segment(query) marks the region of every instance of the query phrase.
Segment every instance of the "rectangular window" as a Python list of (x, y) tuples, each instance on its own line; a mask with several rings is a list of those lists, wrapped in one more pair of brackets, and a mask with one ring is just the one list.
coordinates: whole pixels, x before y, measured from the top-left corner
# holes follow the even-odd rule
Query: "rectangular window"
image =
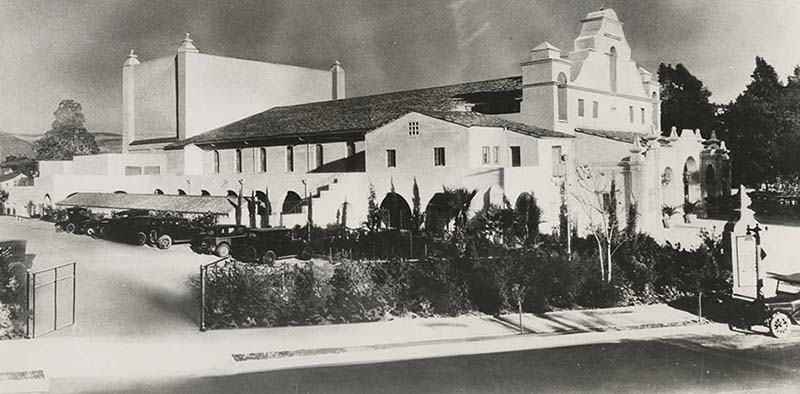
[(585, 107), (584, 109), (585, 104), (584, 99), (578, 99), (578, 116), (580, 117), (584, 117), (585, 115)]
[(445, 154), (445, 148), (443, 147), (435, 147), (434, 150), (434, 166), (444, 166), (446, 165)]
[(125, 166), (125, 175), (127, 176), (131, 176), (142, 175), (142, 168), (137, 166)]
[(159, 175), (160, 173), (160, 167), (158, 166), (145, 166), (144, 169), (144, 174), (147, 175)]
[(599, 102), (597, 101), (593, 101), (593, 110), (592, 114), (593, 118), (598, 118), (599, 112)]
[(520, 167), (521, 165), (521, 156), (520, 147), (518, 146), (512, 146), (510, 147), (511, 155), (511, 166), (514, 167)]
[(482, 149), (482, 164), (489, 164), (490, 160), (490, 147), (488, 146), (483, 146)]
[(630, 123), (634, 123), (634, 108), (633, 106), (629, 106), (629, 119)]
[(237, 173), (242, 173), (242, 150), (238, 148), (235, 152), (235, 169)]
[(387, 167), (396, 167), (396, 150), (394, 149), (387, 149), (386, 152), (387, 163)]
[(267, 170), (267, 153), (266, 148), (261, 147), (259, 151), (259, 157), (260, 169), (259, 167), (260, 172), (266, 172)]
[(644, 124), (645, 124), (645, 108), (640, 108), (641, 119), (641, 123)]
[(286, 149), (286, 171), (289, 172), (293, 172), (294, 170), (293, 146), (287, 146)]
[(408, 123), (408, 135), (411, 136), (419, 135), (419, 122), (415, 121), (413, 121)]
[(499, 146), (494, 146), (492, 152), (492, 160), (493, 164), (499, 164)]
[(565, 167), (564, 163), (562, 159), (562, 146), (552, 146), (551, 151), (553, 172), (553, 176), (556, 177), (565, 176)]

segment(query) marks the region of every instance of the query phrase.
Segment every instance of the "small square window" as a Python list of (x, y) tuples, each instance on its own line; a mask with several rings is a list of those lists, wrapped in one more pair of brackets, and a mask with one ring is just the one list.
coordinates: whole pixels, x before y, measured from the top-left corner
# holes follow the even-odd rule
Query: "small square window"
[(446, 165), (445, 154), (445, 148), (443, 147), (435, 147), (434, 150), (434, 166), (444, 166)]
[(482, 149), (482, 164), (489, 164), (490, 162), (490, 147), (488, 146), (483, 146)]
[(396, 150), (394, 149), (388, 149), (387, 151), (386, 149), (387, 157), (386, 155), (387, 161), (387, 167), (396, 167)]
[(412, 121), (408, 123), (408, 135), (410, 136), (414, 136), (419, 135), (419, 122), (415, 121)]
[(593, 105), (592, 114), (593, 118), (598, 118), (599, 112), (599, 102), (597, 101), (593, 101)]
[(492, 162), (495, 164), (499, 164), (499, 146), (494, 146), (492, 152)]
[(578, 99), (578, 116), (580, 117), (584, 117), (585, 115), (585, 104), (584, 99)]

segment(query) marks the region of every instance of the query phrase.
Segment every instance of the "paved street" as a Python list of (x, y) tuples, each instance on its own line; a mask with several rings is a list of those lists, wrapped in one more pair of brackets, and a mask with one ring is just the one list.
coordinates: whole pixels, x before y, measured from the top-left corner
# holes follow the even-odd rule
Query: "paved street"
[(716, 339), (703, 337), (677, 339), (629, 340), (618, 342), (518, 351), (368, 364), (307, 368), (216, 377), (131, 384), (124, 388), (95, 381), (90, 385), (69, 381), (54, 382), (52, 392), (193, 393), (469, 393), (589, 392), (612, 393), (728, 393), (732, 392), (797, 393), (800, 345), (793, 344), (775, 349), (776, 343), (773, 339), (770, 349), (757, 351), (706, 349), (695, 345)]

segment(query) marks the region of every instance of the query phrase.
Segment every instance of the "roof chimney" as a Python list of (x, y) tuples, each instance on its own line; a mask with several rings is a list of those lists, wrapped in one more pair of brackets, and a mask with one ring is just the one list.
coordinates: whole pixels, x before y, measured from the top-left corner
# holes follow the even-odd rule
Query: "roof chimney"
[(338, 59), (330, 68), (332, 79), (332, 100), (344, 99), (346, 95), (345, 92), (345, 73), (344, 69)]

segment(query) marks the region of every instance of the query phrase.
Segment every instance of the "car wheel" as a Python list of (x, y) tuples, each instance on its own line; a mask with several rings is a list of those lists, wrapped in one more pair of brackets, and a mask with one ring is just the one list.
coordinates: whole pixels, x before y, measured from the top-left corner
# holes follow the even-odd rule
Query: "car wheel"
[(158, 244), (159, 237), (158, 232), (156, 229), (152, 229), (148, 231), (148, 242), (154, 245)]
[(222, 258), (227, 257), (230, 255), (230, 248), (228, 244), (224, 243), (223, 243), (219, 245), (218, 245), (215, 250), (215, 255)]
[(98, 239), (103, 239), (104, 237), (104, 231), (102, 227), (97, 227), (99, 228), (94, 229), (93, 233), (91, 234), (93, 238)]
[(272, 266), (277, 258), (277, 257), (274, 251), (270, 250), (269, 250), (264, 253), (264, 254), (261, 259), (261, 263), (264, 264)]
[(299, 259), (306, 261), (310, 260), (312, 256), (312, 251), (310, 247), (306, 247), (304, 248), (303, 248), (299, 255)]
[(173, 241), (171, 237), (170, 236), (165, 234), (159, 237), (157, 243), (157, 247), (162, 250), (164, 250), (169, 249), (172, 245)]
[(781, 312), (776, 312), (772, 314), (769, 320), (768, 325), (770, 332), (774, 337), (779, 339), (787, 337), (790, 334), (791, 330), (792, 321), (785, 313)]
[(65, 227), (65, 232), (69, 233), (73, 233), (74, 232), (76, 227), (74, 223), (68, 223)]
[(257, 262), (258, 258), (257, 257), (257, 252), (255, 248), (253, 247), (247, 247), (240, 253), (241, 261), (248, 262)]
[(147, 235), (143, 232), (137, 232), (135, 236), (135, 244), (138, 246), (142, 246), (146, 244), (148, 239)]

